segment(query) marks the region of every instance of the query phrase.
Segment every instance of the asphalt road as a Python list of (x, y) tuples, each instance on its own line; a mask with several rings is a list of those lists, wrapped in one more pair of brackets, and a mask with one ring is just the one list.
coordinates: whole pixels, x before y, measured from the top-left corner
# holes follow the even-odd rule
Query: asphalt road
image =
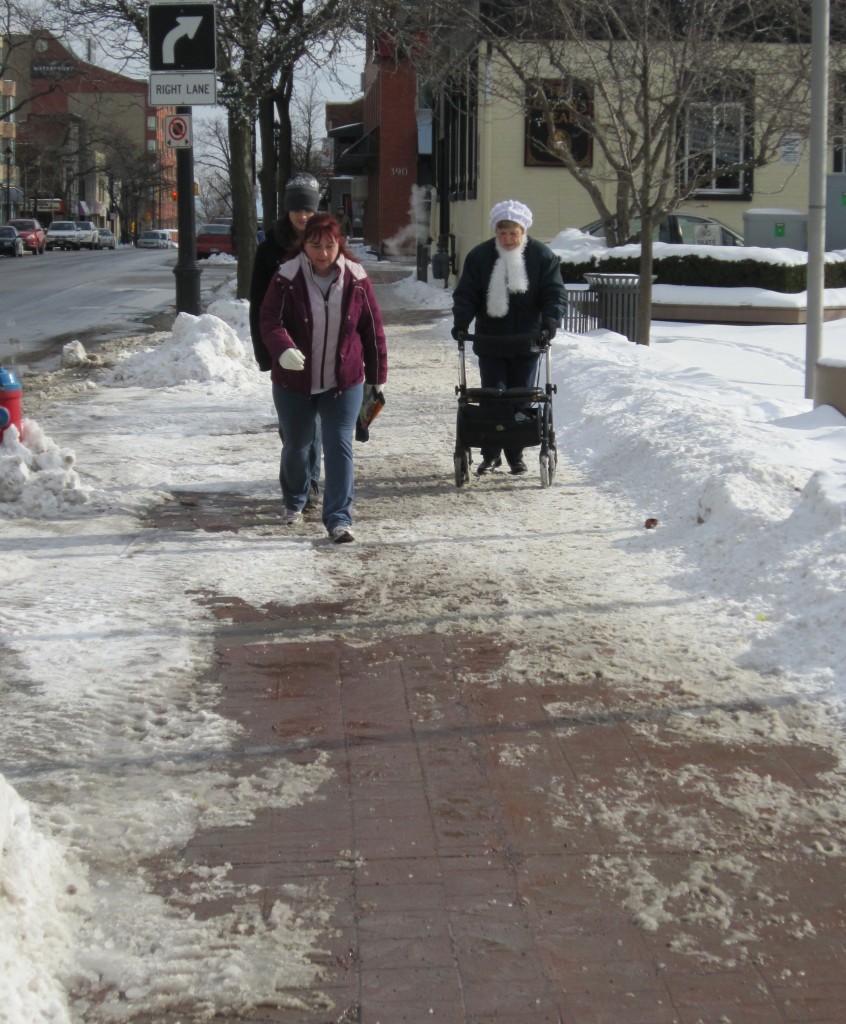
[[(0, 364), (25, 369), (49, 370), (59, 360), (63, 344), (78, 339), (90, 350), (95, 350), (98, 342), (145, 330), (166, 329), (165, 319), (175, 314), (177, 250), (141, 250), (127, 247), (112, 251), (51, 251), (40, 257), (28, 253), (22, 258), (0, 260)], [(201, 292), (205, 293), (225, 275), (235, 267), (202, 263)]]

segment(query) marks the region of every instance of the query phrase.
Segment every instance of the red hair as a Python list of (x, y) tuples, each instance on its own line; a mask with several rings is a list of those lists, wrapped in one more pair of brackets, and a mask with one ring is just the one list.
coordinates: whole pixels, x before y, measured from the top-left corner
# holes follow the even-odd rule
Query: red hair
[(343, 255), (346, 259), (355, 262), (359, 262), (347, 249), (345, 237), (335, 217), (327, 213), (315, 213), (307, 222), (301, 241), (301, 249), (304, 250), (307, 243), (330, 241), (339, 245), (339, 255)]

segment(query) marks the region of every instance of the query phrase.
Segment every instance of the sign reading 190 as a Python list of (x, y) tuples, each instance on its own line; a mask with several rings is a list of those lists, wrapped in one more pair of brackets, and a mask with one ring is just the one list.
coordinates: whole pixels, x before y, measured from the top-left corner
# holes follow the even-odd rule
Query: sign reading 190
[(408, 176), (408, 168), (404, 167), (392, 166), (391, 171), (392, 175), (397, 176)]

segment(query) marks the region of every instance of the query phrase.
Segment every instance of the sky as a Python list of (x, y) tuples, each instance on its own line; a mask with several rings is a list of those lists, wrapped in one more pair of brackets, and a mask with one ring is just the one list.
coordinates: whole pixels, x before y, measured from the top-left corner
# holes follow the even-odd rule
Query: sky
[[(272, 771), (241, 779), (236, 788), (212, 756), (237, 740), (237, 725), (216, 714), (208, 669), (214, 625), (191, 594), (217, 591), (257, 606), (270, 601), (329, 600), (364, 586), (368, 551), (379, 555), (412, 620), (461, 623), (462, 606), (450, 589), (491, 573), (491, 547), (467, 540), (495, 520), (497, 536), (518, 537), (538, 518), (552, 536), (557, 529), (604, 534), (603, 516), (616, 522), (603, 565), (584, 563), (585, 586), (673, 609), (665, 627), (687, 645), (718, 653), (727, 670), (714, 674), (699, 697), (804, 701), (811, 722), (842, 721), (846, 707), (846, 418), (804, 398), (805, 327), (654, 323), (650, 346), (637, 346), (608, 331), (558, 335), (553, 345), (554, 415), (561, 462), (552, 488), (522, 478), (517, 492), (489, 480), (455, 491), (452, 462), (456, 365), (448, 289), (409, 278), (378, 290), (383, 309), (431, 311), (428, 323), (391, 323), (387, 406), (355, 460), (361, 480), (382, 479), (398, 457), (421, 469), (420, 491), (362, 518), (355, 544), (330, 552), (318, 524), (299, 535), (248, 529), (233, 533), (151, 531), (140, 524), (146, 509), (171, 504), (175, 487), (273, 499), (278, 445), (268, 384), (251, 357), (246, 304), (234, 299), (234, 263), (221, 256), (212, 270), (221, 281), (207, 314), (176, 316), (172, 330), (130, 339), (99, 359), (74, 342), (65, 347), (66, 374), (23, 376), (25, 417), (22, 441), (10, 429), (0, 446), (0, 650), (0, 849), (0, 1023), (116, 1021), (127, 1004), (163, 1012), (187, 990), (205, 992), (213, 1006), (240, 1006), (283, 985), (309, 984), (317, 927), (301, 922), (284, 902), (240, 927), (169, 907), (145, 877), (144, 863), (175, 849), (200, 828), (248, 821), (258, 809), (310, 800), (326, 780), (326, 766), (276, 763)], [(196, 905), (231, 890), (226, 865), (195, 881)], [(823, 356), (846, 360), (846, 319), (824, 325)], [(713, 290), (657, 287), (656, 296), (697, 303), (717, 300)], [(503, 555), (514, 578), (530, 580), (535, 568), (519, 544)], [(552, 242), (562, 253), (598, 244), (568, 230)], [(761, 291), (745, 297), (765, 306), (787, 300)], [(204, 754), (204, 771), (190, 772), (191, 754)], [(514, 623), (496, 623), (506, 639)]]

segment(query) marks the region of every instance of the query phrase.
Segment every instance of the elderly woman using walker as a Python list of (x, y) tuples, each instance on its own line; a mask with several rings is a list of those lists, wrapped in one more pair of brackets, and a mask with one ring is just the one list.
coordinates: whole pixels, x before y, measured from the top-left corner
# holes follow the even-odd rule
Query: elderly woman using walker
[[(566, 292), (558, 259), (550, 248), (527, 235), (533, 219), (531, 210), (519, 200), (505, 200), (494, 205), (490, 213), (490, 223), (496, 235), (472, 249), (465, 258), (462, 273), (453, 295), (453, 337), (458, 338), (475, 321), (475, 334), (487, 336), (521, 335), (545, 330), (550, 341), (556, 333), (566, 307)], [(538, 373), (539, 354), (519, 354), (512, 357), (492, 357), (477, 354), (482, 388), (526, 388), (534, 386)], [(502, 465), (502, 449), (483, 447), (477, 475), (483, 475)], [(522, 449), (506, 449), (504, 453), (512, 474), (522, 474), (527, 471)]]
[(269, 287), (261, 311), (261, 336), (274, 361), (271, 373), (274, 402), (284, 442), (279, 476), (285, 505), (284, 523), (291, 526), (300, 522), (309, 491), (309, 450), (314, 434), (315, 416), (321, 420), (324, 473), (323, 523), (333, 543), (353, 542), (352, 515), (354, 480), (352, 445), (355, 426), (366, 388), (381, 390), (387, 378), (387, 350), (382, 318), (370, 280), (361, 265), (351, 257), (336, 219), (320, 212), (310, 218), (304, 230), (301, 251), (297, 257), (281, 265)]

